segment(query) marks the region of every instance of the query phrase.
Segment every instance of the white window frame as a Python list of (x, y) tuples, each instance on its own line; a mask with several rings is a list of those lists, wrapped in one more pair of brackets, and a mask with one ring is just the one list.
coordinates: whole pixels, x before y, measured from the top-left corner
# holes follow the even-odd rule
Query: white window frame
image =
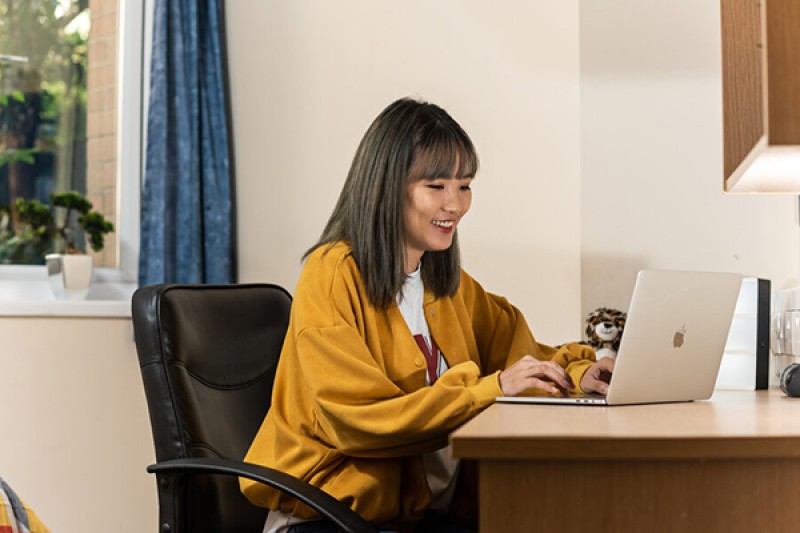
[(122, 280), (132, 282), (137, 279), (140, 238), (140, 209), (143, 184), (146, 125), (147, 96), (149, 92), (149, 63), (150, 54), (153, 0), (120, 0), (119, 9), (120, 21), (118, 25), (118, 90), (117, 125), (117, 216), (118, 234), (116, 256), (117, 270)]

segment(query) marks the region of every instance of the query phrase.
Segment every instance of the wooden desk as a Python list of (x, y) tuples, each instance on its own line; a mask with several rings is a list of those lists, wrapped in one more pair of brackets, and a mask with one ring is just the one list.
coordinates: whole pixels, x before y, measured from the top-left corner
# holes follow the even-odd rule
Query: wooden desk
[(480, 533), (581, 531), (620, 532), (800, 532), (800, 400), (789, 399), (776, 390), (764, 391), (717, 391), (711, 400), (691, 403), (608, 407), (506, 404), (496, 404), (452, 434), (451, 443), (454, 456), (480, 462)]

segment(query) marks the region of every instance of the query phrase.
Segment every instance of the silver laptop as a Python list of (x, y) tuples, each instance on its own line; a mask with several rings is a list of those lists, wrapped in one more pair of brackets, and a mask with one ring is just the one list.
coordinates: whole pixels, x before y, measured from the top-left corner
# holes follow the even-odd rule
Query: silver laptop
[(638, 274), (607, 397), (592, 394), (572, 397), (525, 396), (496, 398), (498, 402), (578, 404), (583, 405), (616, 405), (689, 401), (709, 398), (713, 392), (739, 293), (742, 278), (740, 274), (659, 270), (643, 270)]

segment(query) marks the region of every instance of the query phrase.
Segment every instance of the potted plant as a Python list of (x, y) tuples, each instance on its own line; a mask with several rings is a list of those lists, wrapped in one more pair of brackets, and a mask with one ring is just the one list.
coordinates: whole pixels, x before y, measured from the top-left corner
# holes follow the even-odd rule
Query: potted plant
[(48, 276), (57, 298), (62, 299), (82, 299), (87, 295), (92, 273), (92, 257), (84, 252), (87, 244), (97, 253), (104, 248), (106, 234), (114, 231), (114, 226), (99, 212), (92, 210), (92, 204), (83, 194), (73, 191), (50, 194), (51, 205), (45, 204), (35, 199), (18, 198), (15, 205), (20, 228), (15, 228), (15, 234), (5, 239), (0, 246), (0, 260), (13, 263), (16, 258), (33, 254), (47, 265)]

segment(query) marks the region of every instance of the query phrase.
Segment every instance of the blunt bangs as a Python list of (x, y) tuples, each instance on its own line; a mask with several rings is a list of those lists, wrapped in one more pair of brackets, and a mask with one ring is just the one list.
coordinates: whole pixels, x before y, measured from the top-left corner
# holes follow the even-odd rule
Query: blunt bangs
[(470, 139), (462, 129), (450, 119), (449, 123), (436, 121), (427, 131), (422, 131), (420, 137), (415, 144), (413, 154), (413, 162), (409, 177), (409, 181), (424, 180), (432, 180), (440, 178), (474, 178), (477, 174), (479, 163), (476, 151)]

